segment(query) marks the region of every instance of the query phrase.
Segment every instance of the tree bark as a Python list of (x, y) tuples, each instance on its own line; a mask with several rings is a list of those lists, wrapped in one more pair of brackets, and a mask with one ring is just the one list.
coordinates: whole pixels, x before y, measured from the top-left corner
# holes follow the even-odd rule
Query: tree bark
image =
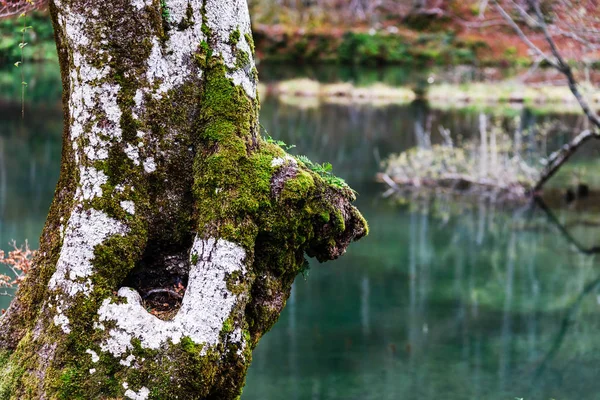
[(91, 0), (53, 0), (50, 5), (61, 68), (65, 124), (61, 174), (40, 243), (39, 257), (6, 314), (0, 320), (0, 399), (231, 399), (239, 397), (255, 345), (276, 321), (287, 300), (295, 276), (305, 268), (304, 253), (321, 261), (339, 257), (351, 241), (367, 234), (367, 224), (351, 203), (355, 196), (350, 189), (314, 171), (259, 135), (257, 79), (247, 6), (245, 0), (117, 0), (108, 3)]

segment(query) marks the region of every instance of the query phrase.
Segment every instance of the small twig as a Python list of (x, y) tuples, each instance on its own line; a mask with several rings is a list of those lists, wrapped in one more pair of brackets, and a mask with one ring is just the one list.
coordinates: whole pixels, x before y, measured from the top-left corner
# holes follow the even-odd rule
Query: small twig
[(553, 60), (545, 53), (534, 44), (512, 18), (499, 3), (497, 0), (494, 0), (494, 5), (495, 7), (506, 21), (513, 29), (525, 44), (542, 58), (555, 68), (560, 69), (558, 63), (554, 60)]

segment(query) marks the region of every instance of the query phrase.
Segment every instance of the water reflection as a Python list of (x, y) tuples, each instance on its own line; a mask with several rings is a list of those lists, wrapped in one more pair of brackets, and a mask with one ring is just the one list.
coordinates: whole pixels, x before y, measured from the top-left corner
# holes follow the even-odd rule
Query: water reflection
[[(380, 162), (393, 153), (398, 153), (417, 146), (426, 148), (445, 141), (444, 135), (439, 132), (448, 132), (455, 143), (464, 143), (479, 136), (480, 115), (485, 114), (490, 124), (497, 124), (520, 144), (516, 147), (524, 149), (523, 159), (533, 164), (568, 142), (585, 127), (586, 117), (574, 114), (539, 113), (528, 108), (503, 110), (479, 108), (467, 109), (443, 109), (433, 108), (425, 102), (417, 101), (410, 104), (378, 106), (367, 104), (338, 104), (324, 103), (315, 108), (304, 108), (288, 104), (268, 96), (261, 103), (261, 122), (271, 136), (297, 146), (292, 152), (305, 153), (316, 161), (329, 161), (349, 180), (360, 185), (371, 180), (380, 169)], [(587, 172), (588, 183), (600, 186), (600, 178), (591, 171), (600, 168), (600, 143), (591, 143), (575, 156), (587, 169), (572, 169), (555, 177), (550, 183), (562, 184), (567, 183), (576, 175), (581, 178)]]
[[(564, 238), (553, 231), (544, 212), (526, 205), (517, 209), (505, 210), (488, 203), (462, 204), (445, 199), (421, 199), (401, 207), (374, 197), (361, 205), (372, 226), (372, 234), (363, 244), (358, 243), (346, 257), (331, 265), (313, 265), (309, 279), (296, 284), (293, 297), (280, 322), (258, 347), (243, 399), (313, 398), (318, 399), (396, 399), (400, 398), (451, 399), (573, 398), (592, 399), (600, 387), (596, 377), (600, 346), (596, 338), (600, 324), (597, 282), (600, 276), (595, 258), (575, 252)], [(293, 331), (280, 327), (295, 326)]]

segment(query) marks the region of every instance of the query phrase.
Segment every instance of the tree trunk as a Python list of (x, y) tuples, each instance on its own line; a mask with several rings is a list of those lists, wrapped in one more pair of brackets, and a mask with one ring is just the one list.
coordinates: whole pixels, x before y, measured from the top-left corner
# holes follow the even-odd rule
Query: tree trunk
[(350, 242), (367, 234), (366, 222), (352, 204), (354, 192), (329, 176), (322, 176), (259, 135), (257, 80), (246, 0), (116, 0), (110, 3), (91, 0), (55, 0), (50, 4), (62, 73), (65, 126), (61, 173), (34, 268), (0, 322), (0, 399), (94, 399), (98, 398), (161, 399), (233, 399), (240, 395), (255, 345), (276, 321), (288, 297), (294, 277), (305, 268), (304, 253), (321, 261), (341, 256)]

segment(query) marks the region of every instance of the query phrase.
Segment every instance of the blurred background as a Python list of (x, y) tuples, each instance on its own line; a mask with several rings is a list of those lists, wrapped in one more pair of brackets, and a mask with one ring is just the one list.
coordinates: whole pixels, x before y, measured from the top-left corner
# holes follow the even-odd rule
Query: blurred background
[[(313, 261), (307, 276), (299, 276), (280, 320), (257, 347), (242, 399), (338, 399), (597, 399), (600, 388), (600, 263), (595, 253), (600, 243), (600, 171), (599, 144), (590, 140), (547, 184), (541, 201), (534, 202), (525, 196), (508, 195), (500, 188), (531, 184), (542, 168), (544, 159), (590, 126), (561, 74), (535, 55), (488, 1), (366, 0), (250, 0), (260, 81), (261, 123), (270, 137), (297, 146), (289, 151), (327, 163), (358, 192), (357, 204), (369, 222), (372, 232), (337, 261), (321, 265)], [(50, 19), (43, 9), (22, 17), (0, 19), (0, 248), (8, 251), (10, 240), (36, 248), (59, 174), (62, 130), (61, 85)], [(600, 53), (591, 38), (584, 44), (555, 29), (556, 36), (594, 110), (597, 106)], [(492, 190), (471, 186), (466, 190), (438, 185), (439, 177), (451, 170), (476, 180), (493, 180)], [(600, 12), (583, 0), (575, 14), (597, 20)], [(570, 2), (544, 1), (549, 16), (564, 9)], [(527, 30), (536, 44), (544, 41), (538, 30)], [(0, 295), (0, 309), (8, 306), (10, 297)], [(383, 183), (388, 177), (394, 182), (412, 181), (411, 185)], [(31, 26), (23, 40), (22, 26)], [(427, 188), (414, 182), (435, 182)], [(21, 81), (28, 83), (23, 97)]]

